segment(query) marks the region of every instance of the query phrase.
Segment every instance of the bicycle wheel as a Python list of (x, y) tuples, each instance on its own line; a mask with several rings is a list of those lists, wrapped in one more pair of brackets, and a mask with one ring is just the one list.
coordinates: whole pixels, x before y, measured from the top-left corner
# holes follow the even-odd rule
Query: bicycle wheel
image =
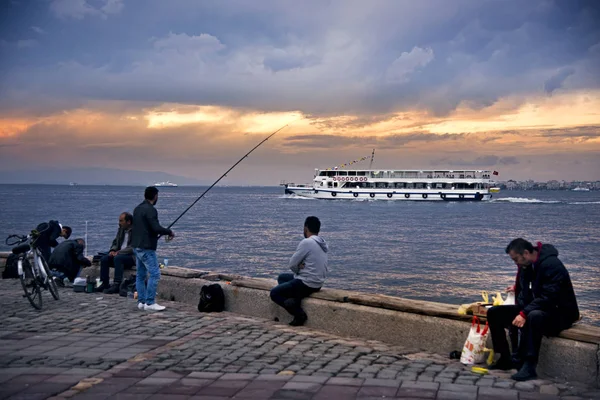
[(38, 257), (39, 262), (42, 266), (46, 275), (46, 279), (45, 283), (52, 296), (55, 300), (59, 300), (59, 294), (57, 285), (51, 273), (46, 261), (42, 255)]
[(41, 310), (42, 308), (42, 298), (41, 289), (36, 278), (34, 276), (33, 272), (29, 263), (22, 263), (23, 269), (23, 274), (19, 276), (25, 295), (32, 306), (36, 309)]

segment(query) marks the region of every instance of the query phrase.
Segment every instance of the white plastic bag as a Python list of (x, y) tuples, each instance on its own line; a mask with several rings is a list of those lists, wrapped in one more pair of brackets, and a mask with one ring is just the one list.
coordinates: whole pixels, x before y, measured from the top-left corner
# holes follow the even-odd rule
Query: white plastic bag
[(460, 361), (463, 364), (467, 365), (481, 363), (485, 361), (485, 347), (487, 339), (489, 335), (489, 327), (487, 322), (482, 330), (480, 326), (480, 321), (478, 317), (474, 316), (472, 321), (472, 325), (469, 334), (462, 351)]
[(509, 292), (507, 295), (507, 297), (503, 304), (506, 305), (514, 305), (516, 304), (515, 299), (515, 293), (513, 292)]

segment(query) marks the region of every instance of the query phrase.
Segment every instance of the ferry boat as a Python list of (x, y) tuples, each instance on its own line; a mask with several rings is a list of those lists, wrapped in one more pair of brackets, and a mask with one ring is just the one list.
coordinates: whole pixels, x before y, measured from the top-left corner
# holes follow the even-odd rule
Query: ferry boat
[(486, 201), (492, 199), (493, 193), (497, 193), (500, 189), (494, 185), (493, 176), (499, 173), (495, 171), (471, 170), (343, 170), (322, 170), (316, 169), (312, 184), (295, 185), (294, 183), (282, 182), (286, 194), (319, 199), (378, 200), (456, 201)]
[(171, 181), (168, 181), (164, 182), (158, 182), (153, 185), (153, 186), (158, 187), (177, 187), (179, 186), (175, 183), (169, 182)]
[(570, 190), (575, 191), (579, 191), (588, 192), (591, 190), (587, 187), (583, 187), (580, 186), (576, 187)]

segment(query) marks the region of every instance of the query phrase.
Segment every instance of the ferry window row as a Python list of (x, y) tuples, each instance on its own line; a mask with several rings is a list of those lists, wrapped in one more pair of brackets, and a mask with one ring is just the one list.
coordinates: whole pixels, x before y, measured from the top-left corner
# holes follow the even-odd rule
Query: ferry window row
[[(423, 183), (391, 183), (379, 182), (375, 183), (371, 182), (346, 182), (342, 187), (346, 189), (356, 188), (359, 189), (454, 189), (485, 189), (486, 185), (479, 183), (470, 184), (462, 183), (456, 183), (452, 184), (446, 183), (435, 183), (431, 184)], [(327, 188), (338, 188), (338, 182), (327, 182)], [(321, 182), (319, 186), (324, 187), (324, 182)]]

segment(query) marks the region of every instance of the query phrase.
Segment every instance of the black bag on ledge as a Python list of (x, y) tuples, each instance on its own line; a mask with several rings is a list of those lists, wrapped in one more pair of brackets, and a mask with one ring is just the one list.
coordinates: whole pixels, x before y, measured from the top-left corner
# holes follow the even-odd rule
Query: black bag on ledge
[(200, 294), (200, 298), (198, 306), (198, 312), (222, 312), (224, 309), (225, 298), (224, 293), (222, 287), (218, 284), (212, 284), (208, 285), (204, 285), (201, 289)]

